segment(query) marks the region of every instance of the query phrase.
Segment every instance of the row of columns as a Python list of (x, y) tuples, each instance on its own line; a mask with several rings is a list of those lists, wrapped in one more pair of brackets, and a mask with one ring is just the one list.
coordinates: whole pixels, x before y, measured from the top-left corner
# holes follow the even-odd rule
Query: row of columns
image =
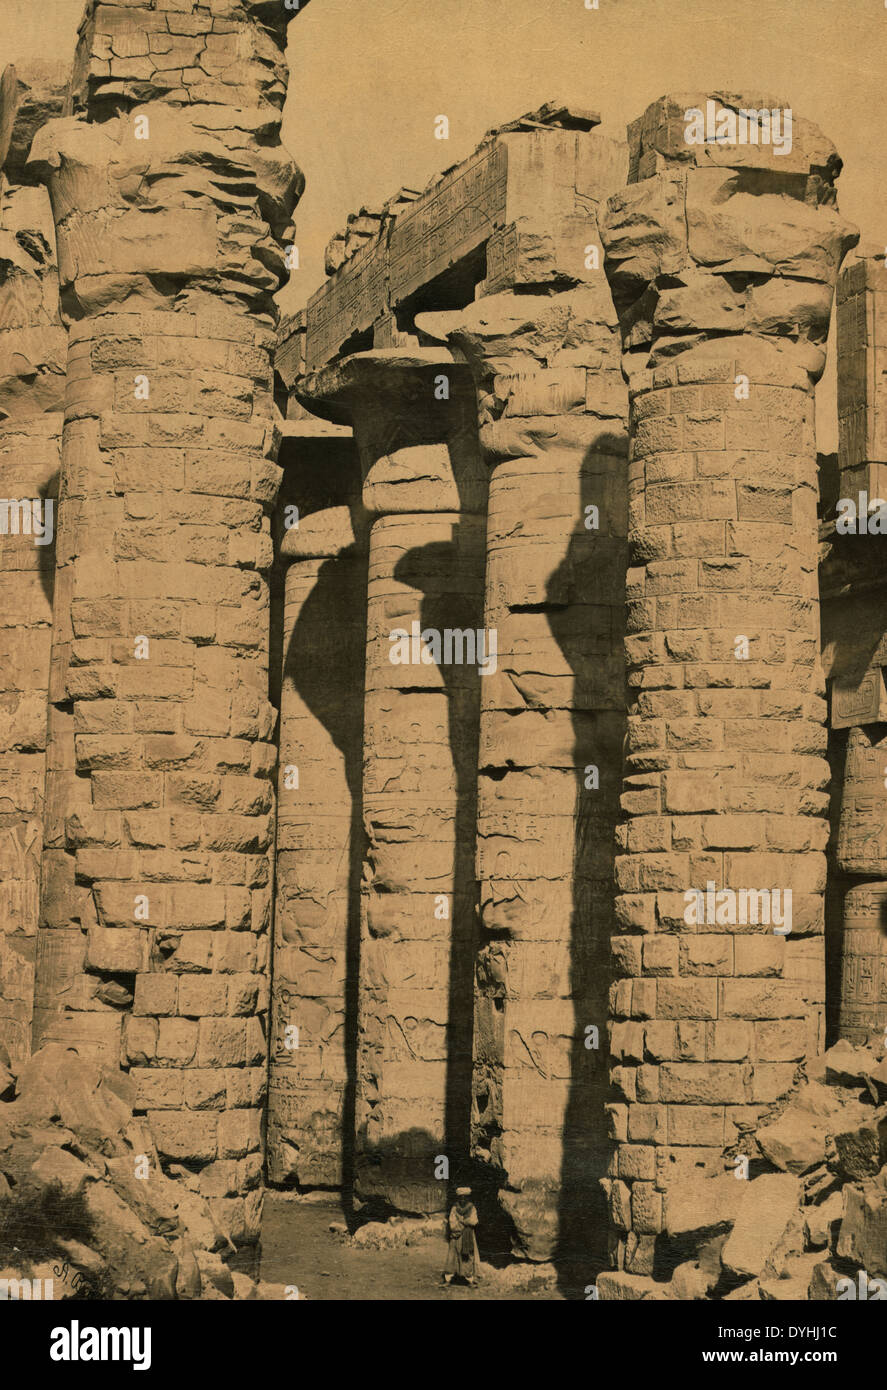
[[(543, 1259), (559, 1247), (563, 1229), (603, 1231), (599, 1181), (605, 1171), (607, 952), (612, 899), (611, 856), (625, 721), (621, 642), (626, 552), (625, 399), (612, 301), (602, 275), (597, 284), (541, 297), (507, 293), (480, 298), (464, 312), (421, 316), (422, 337), (439, 345), (359, 353), (300, 382), (299, 398), (328, 416), (352, 421), (366, 516), (365, 672), (354, 662), (349, 700), (364, 677), (363, 766), (357, 797), (364, 830), (354, 1057), (354, 1189), (359, 1200), (418, 1213), (442, 1209), (451, 1183), (469, 1179), (496, 1192), (514, 1250)], [(342, 1077), (326, 1086), (327, 1103), (312, 1093), (301, 1117), (280, 1107), (269, 1114), (269, 1150), (292, 1154), (291, 1178), (306, 1171), (296, 1160), (322, 1110), (336, 1107), (347, 1125)], [(309, 518), (292, 544), (287, 590), (311, 580), (316, 535), (353, 537), (352, 516), (338, 498)], [(343, 770), (303, 791), (316, 825), (340, 815), (340, 839), (327, 858), (343, 866), (354, 856), (353, 817), (342, 806)], [(304, 700), (284, 687), (280, 768), (329, 737), (319, 702), (310, 728), (303, 722)], [(306, 967), (296, 977), (279, 930), (274, 960), (275, 994), (283, 971), (291, 1019), (316, 1007)], [(278, 859), (278, 902), (287, 902), (286, 937), (314, 911), (300, 887), (298, 862)], [(299, 1036), (299, 1053), (272, 1055), (272, 1079), (317, 1077), (323, 1038)], [(352, 633), (354, 592), (327, 586), (330, 624)], [(346, 894), (336, 896), (336, 934), (346, 940)], [(471, 635), (470, 657), (448, 655), (447, 643)], [(285, 670), (293, 685), (313, 680), (308, 667)], [(348, 1036), (347, 1002), (341, 1000), (341, 1036)], [(280, 781), (281, 825), (288, 791)]]
[[(514, 1250), (534, 1258), (590, 1247), (584, 1224), (606, 1169), (613, 1264), (632, 1273), (651, 1273), (658, 1239), (669, 1234), (668, 1192), (715, 1172), (824, 1040), (823, 900), (828, 806), (824, 685), (818, 652), (817, 487), (813, 408), (837, 271), (855, 236), (834, 207), (837, 155), (805, 124), (790, 160), (791, 223), (772, 184), (772, 150), (687, 149), (677, 109), (663, 100), (630, 130), (632, 184), (611, 200), (600, 230), (608, 281), (544, 294), (482, 293), (465, 310), (418, 315), (420, 341), (447, 345), (457, 364), (412, 347), (355, 356), (301, 383), (300, 398), (320, 411), (343, 407), (354, 426), (369, 527), (362, 809), (367, 840), (361, 896), (355, 1075), (355, 1190), (360, 1198), (419, 1212), (444, 1206), (445, 1158), (461, 1157), (467, 1073), (457, 1073), (451, 1033), (466, 1004), (453, 993), (465, 952), (476, 975), (469, 1144), (474, 1180), (496, 1186)], [(456, 626), (457, 594), (465, 601), (463, 623), (497, 635), (497, 669), (448, 691), (442, 658), (390, 666), (391, 634)], [(462, 407), (435, 420), (432, 385), (468, 369), (489, 483), (484, 545), (472, 488), (443, 478)], [(462, 826), (476, 816), (477, 935), (458, 929)], [(443, 737), (454, 709), (478, 723), (476, 754), (467, 735)], [(614, 903), (610, 857), (621, 806)], [(761, 905), (751, 919), (732, 909), (749, 896)], [(463, 772), (476, 756), (476, 806)], [(631, 414), (620, 377), (617, 312)], [(598, 1118), (606, 1107), (613, 1156)]]
[[(316, 457), (289, 480), (282, 500), (285, 627), (279, 739), (268, 694), (270, 522), (280, 480), (272, 392), (268, 269), (297, 191), (290, 161), (227, 148), (225, 189), (190, 184), (193, 155), (221, 157), (206, 111), (148, 102), (143, 113), (163, 140), (136, 150), (133, 110), (96, 123), (74, 117), (49, 127), (35, 144), (30, 175), (47, 183), (58, 241), (63, 303), (69, 323), (34, 1041), (58, 1040), (129, 1066), (161, 1159), (196, 1168), (231, 1231), (254, 1235), (258, 1215), (270, 984), (270, 1091), (267, 1106), (268, 1172), (273, 1181), (353, 1187), (360, 1201), (401, 1210), (436, 1211), (445, 1206), (449, 1183), (468, 1179), (495, 1192), (515, 1252), (537, 1259), (572, 1252), (587, 1260), (605, 1170), (614, 1263), (629, 1273), (653, 1270), (657, 1238), (669, 1231), (669, 1190), (715, 1170), (764, 1107), (789, 1089), (797, 1062), (820, 1044), (823, 997), (822, 894), (828, 821), (822, 672), (817, 658), (816, 479), (811, 390), (821, 371), (833, 284), (853, 234), (838, 218), (833, 183), (840, 164), (827, 142), (808, 130), (781, 166), (787, 186), (774, 193), (770, 151), (687, 151), (677, 110), (657, 102), (631, 130), (633, 182), (581, 234), (605, 245), (605, 275), (582, 286), (481, 293), (466, 309), (417, 319), (418, 340), (352, 356), (303, 381), (299, 394), (321, 415), (350, 420), (355, 454), (343, 453), (326, 474)], [(793, 894), (789, 931), (712, 910), (711, 898), (774, 891)], [(255, 247), (245, 274), (232, 220), (229, 162), (255, 191)], [(147, 163), (181, 190), (171, 210), (130, 205)], [(269, 952), (274, 834), (277, 836), (276, 928)], [(611, 853), (621, 806), (614, 902)]]

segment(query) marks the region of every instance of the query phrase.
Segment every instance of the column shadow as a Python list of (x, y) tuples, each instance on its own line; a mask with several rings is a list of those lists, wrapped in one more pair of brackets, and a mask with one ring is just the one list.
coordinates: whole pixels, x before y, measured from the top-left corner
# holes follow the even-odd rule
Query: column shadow
[[(627, 520), (627, 436), (604, 431), (589, 447), (583, 461), (580, 515), (563, 562), (552, 575), (548, 587), (551, 630), (575, 678), (573, 708), (576, 796), (576, 815), (573, 862), (573, 908), (570, 926), (570, 995), (574, 1009), (569, 1096), (564, 1119), (558, 1215), (560, 1229), (554, 1258), (560, 1291), (570, 1298), (585, 1298), (584, 1290), (608, 1264), (608, 1212), (601, 1181), (606, 1174), (612, 1145), (608, 1139), (605, 1107), (609, 1091), (607, 1045), (608, 996), (612, 977), (609, 940), (615, 929), (615, 829), (619, 819), (627, 703), (624, 657), (626, 571), (628, 563)], [(598, 506), (602, 530), (589, 532), (585, 527), (586, 504)], [(589, 767), (598, 768), (598, 790), (587, 787)]]
[[(320, 565), (316, 582), (288, 638), (285, 634), (284, 681), (291, 681), (306, 706), (324, 728), (341, 754), (348, 796), (350, 832), (347, 872), (347, 906), (344, 1014), (346, 1077), (342, 1102), (341, 1129), (342, 1181), (345, 1212), (350, 1210), (355, 1167), (356, 1076), (360, 939), (360, 887), (366, 846), (362, 814), (363, 708), (366, 644), (364, 624), (352, 621), (356, 594), (365, 600), (367, 576), (367, 518), (361, 506), (355, 503), (350, 506), (356, 543)], [(331, 686), (342, 694), (336, 703), (328, 698)], [(275, 921), (275, 932), (282, 929)]]

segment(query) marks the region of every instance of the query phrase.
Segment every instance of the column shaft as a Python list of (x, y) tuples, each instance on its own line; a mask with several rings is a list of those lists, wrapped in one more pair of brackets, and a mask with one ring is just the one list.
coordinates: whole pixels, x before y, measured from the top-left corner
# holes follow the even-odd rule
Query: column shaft
[(0, 83), (0, 117), (7, 143), (0, 151), (0, 492), (0, 787), (0, 1043), (15, 1064), (24, 1061), (30, 1051), (43, 825), (46, 744), (60, 438), (64, 397), (65, 331), (59, 319), (54, 227), (46, 189), (26, 183), (23, 162), (38, 107), (46, 120), (61, 102), (45, 75), (34, 89), (10, 67)]
[[(629, 534), (633, 564), (629, 571), (626, 651), (630, 696), (620, 838), (610, 1053), (616, 1102), (609, 1108), (617, 1145), (609, 1182), (614, 1264), (630, 1273), (649, 1274), (669, 1232), (669, 1194), (720, 1172), (764, 1109), (791, 1089), (798, 1064), (823, 1044), (825, 847), (828, 835), (824, 682), (819, 657), (817, 487), (813, 387), (821, 372), (835, 277), (855, 234), (836, 213), (834, 181), (841, 162), (817, 130), (804, 121), (787, 167), (766, 144), (754, 149), (726, 138), (711, 146), (688, 143), (684, 99), (661, 98), (630, 129), (632, 183), (612, 200), (602, 229), (607, 270), (623, 329), (623, 364), (630, 386)], [(776, 168), (787, 174), (791, 216), (773, 189)], [(722, 96), (734, 119), (745, 103)]]
[(268, 1118), (268, 1177), (273, 1182), (297, 1182), (301, 1186), (339, 1186), (350, 1178), (353, 1116), (353, 1056), (359, 915), (358, 900), (363, 841), (360, 815), (367, 576), (366, 541), (362, 519), (346, 506), (324, 508), (302, 518), (285, 540), (284, 656), (279, 749), (276, 896)]

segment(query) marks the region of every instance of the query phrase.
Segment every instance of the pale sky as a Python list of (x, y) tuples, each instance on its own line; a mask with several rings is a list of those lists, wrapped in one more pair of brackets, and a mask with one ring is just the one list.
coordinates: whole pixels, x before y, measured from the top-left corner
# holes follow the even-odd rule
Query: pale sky
[[(841, 211), (859, 226), (864, 240), (887, 245), (887, 153), (882, 116), (887, 60), (887, 5), (881, 0), (599, 0), (598, 10), (585, 10), (585, 0), (313, 0), (289, 27), (290, 87), (282, 137), (306, 175), (307, 188), (296, 214), (300, 267), (280, 298), (285, 308), (299, 308), (323, 279), (323, 250), (328, 240), (362, 204), (378, 204), (404, 185), (420, 189), (434, 171), (468, 156), (488, 128), (552, 100), (600, 111), (606, 132), (622, 137), (626, 123), (663, 93), (716, 88), (771, 94), (820, 125), (846, 162), (838, 187)], [(0, 0), (0, 63), (26, 57), (72, 53), (83, 0)], [(820, 393), (820, 448), (835, 448), (833, 432)], [(450, 140), (434, 139), (435, 116), (449, 117)]]

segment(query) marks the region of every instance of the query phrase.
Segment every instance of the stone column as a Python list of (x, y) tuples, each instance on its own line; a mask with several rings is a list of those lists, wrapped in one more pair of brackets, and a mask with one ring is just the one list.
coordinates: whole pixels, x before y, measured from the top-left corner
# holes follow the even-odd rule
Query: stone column
[[(614, 954), (618, 976), (611, 1003), (612, 1118), (617, 1145), (610, 1188), (615, 1264), (631, 1273), (651, 1273), (657, 1236), (669, 1229), (668, 1193), (725, 1168), (724, 1151), (739, 1148), (762, 1108), (790, 1089), (797, 1064), (820, 1046), (824, 990), (822, 937), (827, 811), (823, 681), (818, 652), (817, 537), (813, 385), (821, 373), (834, 285), (842, 257), (856, 237), (835, 209), (836, 153), (815, 128), (795, 116), (793, 148), (735, 143), (687, 144), (684, 115), (692, 100), (663, 98), (630, 128), (631, 185), (611, 201), (603, 233), (607, 271), (623, 327), (624, 366), (630, 385), (629, 536), (634, 557), (628, 587), (629, 712)], [(710, 100), (730, 114), (766, 103), (718, 95)]]
[(15, 1064), (25, 1060), (30, 1050), (42, 840), (45, 760), (59, 454), (64, 396), (66, 334), (59, 318), (54, 226), (46, 190), (28, 180), (24, 166), (31, 139), (41, 124), (61, 112), (65, 81), (61, 71), (39, 68), (19, 74), (10, 66), (0, 81), (0, 493), (0, 803), (0, 1043)]
[(89, 4), (75, 67), (75, 117), (50, 124), (33, 143), (30, 166), (48, 185), (58, 239), (62, 306), (70, 322), (51, 694), (63, 763), (48, 803), (35, 1040), (59, 1040), (130, 1067), (162, 1162), (188, 1162), (236, 1242), (255, 1235), (259, 1206), (273, 823), (274, 713), (268, 701), (269, 515), (279, 483), (271, 369), (276, 312), (272, 297), (284, 274), (281, 240), (287, 235), (300, 178), (278, 139), (286, 72), (283, 50), (288, 13), (244, 0), (228, 0), (189, 16), (148, 6)]
[(845, 268), (839, 279), (837, 316), (839, 467), (837, 518), (827, 526), (828, 540), (822, 571), (824, 598), (824, 655), (832, 676), (830, 720), (835, 742), (845, 740), (843, 759), (838, 753), (835, 800), (839, 809), (834, 858), (844, 892), (837, 941), (833, 943), (838, 989), (833, 1018), (838, 1036), (858, 1044), (887, 1028), (887, 795), (887, 737), (887, 595), (883, 559), (885, 525), (880, 515), (887, 499), (887, 389), (883, 376), (887, 345), (887, 279), (881, 247), (865, 247)]
[(368, 844), (362, 895), (357, 1064), (355, 1190), (360, 1199), (411, 1212), (440, 1211), (447, 1200), (446, 1168), (437, 1159), (449, 1158), (455, 1179), (467, 1153), (471, 1042), (470, 998), (476, 897), (473, 860), (480, 659), (476, 644), (483, 627), (484, 489), (470, 380), (445, 351), (394, 349), (356, 355), (320, 374), (307, 393), (348, 400), (363, 473), (363, 503), (373, 519), (369, 541), (363, 815)]
[[(498, 638), (498, 671), (482, 684), (477, 866), (481, 919), (477, 974), (472, 1144), (481, 1182), (496, 1186), (513, 1252), (526, 1258), (574, 1257), (593, 1260), (594, 1228), (603, 1229), (599, 1183), (606, 1170), (604, 1039), (609, 926), (612, 909), (612, 838), (619, 796), (618, 770), (624, 730), (624, 681), (620, 648), (626, 560), (625, 391), (619, 368), (618, 325), (603, 271), (590, 284), (539, 298), (511, 291), (480, 298), (450, 321), (448, 340), (472, 365), (478, 395), (481, 444), (490, 475), (484, 623)], [(587, 241), (597, 236), (593, 221), (582, 229)]]
[(341, 1187), (353, 1177), (354, 1065), (359, 929), (359, 895), (363, 850), (361, 803), (367, 579), (366, 524), (360, 501), (360, 477), (352, 440), (310, 435), (311, 422), (292, 422), (300, 436), (287, 440), (292, 454), (281, 495), (283, 512), (280, 557), (286, 565), (279, 757), (276, 881), (267, 1147), (269, 1181), (307, 1186)]

